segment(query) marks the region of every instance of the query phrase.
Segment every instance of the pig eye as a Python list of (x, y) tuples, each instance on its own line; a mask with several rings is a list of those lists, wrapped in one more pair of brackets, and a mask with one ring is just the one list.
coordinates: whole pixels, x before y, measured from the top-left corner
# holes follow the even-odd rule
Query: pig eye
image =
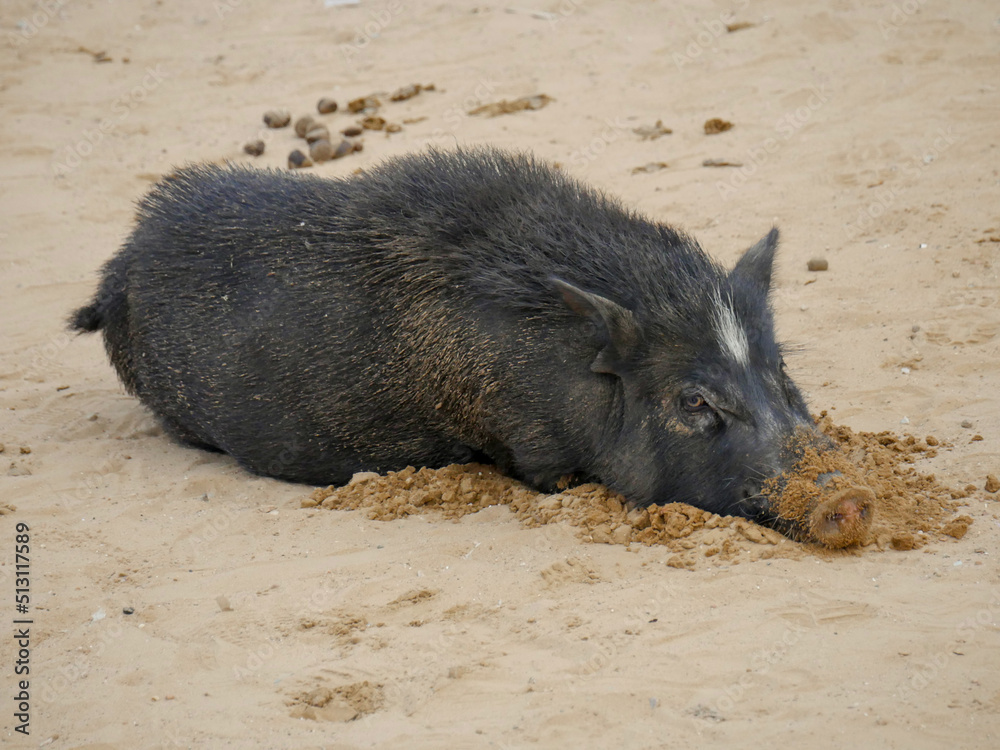
[(682, 399), (682, 404), (685, 410), (692, 413), (698, 412), (708, 408), (708, 401), (699, 393), (691, 393), (686, 395)]

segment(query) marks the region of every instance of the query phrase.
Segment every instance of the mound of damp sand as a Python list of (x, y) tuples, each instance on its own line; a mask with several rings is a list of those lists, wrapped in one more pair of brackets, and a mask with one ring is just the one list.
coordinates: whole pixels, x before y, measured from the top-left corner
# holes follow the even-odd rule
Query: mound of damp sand
[[(914, 550), (933, 540), (962, 537), (972, 520), (966, 516), (952, 517), (964, 491), (947, 488), (931, 474), (921, 474), (912, 464), (919, 456), (934, 455), (937, 440), (858, 432), (834, 424), (823, 412), (817, 426), (836, 443), (836, 450), (820, 451), (805, 449), (792, 474), (781, 478), (781, 489), (772, 502), (783, 517), (801, 522), (828, 496), (864, 489), (866, 511), (871, 514), (862, 539), (851, 540), (852, 549), (833, 550), (843, 544), (822, 545), (804, 533), (792, 534), (799, 542), (742, 518), (716, 515), (679, 502), (630, 510), (624, 498), (599, 484), (582, 484), (551, 495), (539, 493), (497, 471), (495, 467), (479, 464), (453, 465), (437, 469), (411, 467), (384, 475), (360, 472), (345, 486), (316, 489), (301, 505), (336, 510), (363, 510), (370, 519), (387, 521), (421, 513), (455, 520), (493, 505), (506, 505), (527, 528), (560, 522), (576, 528), (582, 540), (595, 543), (661, 545), (675, 553), (667, 564), (688, 569), (709, 557), (731, 562), (778, 557), (799, 557), (805, 554), (844, 554), (863, 548)], [(822, 486), (817, 480), (823, 476), (833, 476)]]
[[(934, 474), (921, 474), (913, 464), (919, 457), (936, 455), (940, 442), (933, 436), (920, 440), (911, 435), (897, 436), (889, 432), (859, 433), (833, 423), (826, 413), (822, 412), (816, 426), (836, 444), (836, 450), (822, 450), (807, 444), (800, 449), (801, 456), (792, 471), (768, 481), (764, 492), (772, 494), (772, 506), (779, 517), (789, 520), (799, 528), (790, 534), (805, 541), (821, 539), (829, 546), (870, 545), (901, 550), (917, 549), (936, 537), (962, 538), (972, 521), (967, 515), (951, 518), (959, 500), (969, 495), (965, 490), (951, 489), (938, 482)], [(867, 514), (866, 523), (835, 531), (821, 528), (831, 520), (820, 511), (845, 498), (855, 500), (855, 506)]]

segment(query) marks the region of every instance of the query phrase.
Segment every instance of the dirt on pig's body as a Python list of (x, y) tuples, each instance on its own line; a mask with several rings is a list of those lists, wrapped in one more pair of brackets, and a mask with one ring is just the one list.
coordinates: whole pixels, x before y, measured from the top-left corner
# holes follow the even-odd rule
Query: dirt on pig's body
[[(316, 489), (301, 505), (334, 510), (363, 510), (370, 519), (389, 521), (415, 514), (434, 514), (453, 520), (495, 505), (506, 505), (524, 525), (532, 528), (560, 522), (576, 528), (582, 541), (595, 543), (661, 545), (676, 553), (668, 562), (674, 567), (694, 569), (720, 559), (731, 563), (777, 557), (794, 558), (810, 555), (856, 554), (869, 550), (913, 550), (931, 542), (962, 537), (972, 520), (965, 516), (953, 517), (958, 502), (967, 492), (945, 486), (932, 474), (921, 473), (914, 464), (921, 455), (935, 455), (937, 442), (884, 433), (855, 432), (832, 422), (823, 411), (817, 426), (835, 442), (832, 450), (804, 447), (794, 472), (771, 482), (774, 509), (785, 522), (781, 533), (740, 518), (713, 514), (679, 502), (630, 510), (626, 498), (599, 484), (581, 484), (550, 495), (539, 493), (485, 464), (452, 465), (437, 469), (412, 467), (382, 475), (366, 473), (356, 475), (347, 486)], [(824, 520), (823, 508), (832, 504), (841, 507), (846, 497), (848, 506), (863, 509), (864, 520), (845, 532), (842, 521), (835, 534), (816, 527)]]

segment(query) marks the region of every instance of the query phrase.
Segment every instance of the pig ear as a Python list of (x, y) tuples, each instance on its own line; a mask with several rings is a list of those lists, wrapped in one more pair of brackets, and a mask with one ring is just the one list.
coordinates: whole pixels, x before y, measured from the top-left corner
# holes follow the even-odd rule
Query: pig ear
[(773, 228), (770, 232), (752, 247), (748, 249), (736, 264), (731, 275), (748, 280), (766, 290), (770, 288), (773, 263), (779, 239), (779, 233), (777, 228)]
[(602, 296), (584, 291), (553, 276), (551, 280), (561, 293), (564, 302), (572, 311), (590, 320), (596, 328), (598, 340), (603, 347), (589, 368), (594, 372), (621, 375), (622, 364), (629, 356), (638, 341), (638, 326), (631, 311)]

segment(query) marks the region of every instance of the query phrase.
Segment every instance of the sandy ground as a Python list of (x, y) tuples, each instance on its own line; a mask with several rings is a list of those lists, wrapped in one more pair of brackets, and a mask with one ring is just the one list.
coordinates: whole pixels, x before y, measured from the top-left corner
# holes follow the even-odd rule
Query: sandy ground
[[(744, 747), (795, 743), (809, 747), (990, 748), (1000, 747), (999, 506), (982, 488), (988, 473), (1000, 473), (997, 258), (1000, 242), (1000, 13), (993, 2), (750, 2), (519, 2), (516, 6), (364, 0), (355, 7), (324, 7), (323, 1), (5, 1), (0, 8), (0, 256), (2, 501), (17, 508), (0, 519), (0, 612), (13, 621), (15, 523), (28, 524), (30, 539), (30, 737), (14, 732), (17, 642), (3, 637), (3, 743), (56, 748), (211, 747), (313, 748)], [(776, 223), (784, 236), (775, 301), (781, 335), (803, 348), (789, 365), (815, 407), (856, 429), (933, 434), (954, 444), (919, 466), (953, 485), (979, 487), (964, 509), (975, 521), (965, 538), (913, 550), (746, 561), (703, 558), (691, 571), (670, 567), (666, 548), (584, 543), (568, 525), (527, 528), (502, 506), (452, 521), (425, 514), (381, 523), (360, 512), (300, 507), (311, 489), (249, 476), (227, 458), (177, 446), (118, 384), (98, 340), (66, 335), (62, 319), (92, 294), (98, 269), (130, 230), (133, 201), (176, 164), (229, 159), (282, 167), (296, 140), (288, 130), (265, 132), (267, 152), (254, 161), (240, 147), (262, 133), (261, 114), (274, 106), (308, 114), (322, 95), (342, 101), (411, 83), (435, 83), (437, 90), (384, 108), (392, 121), (425, 117), (393, 135), (368, 134), (364, 152), (313, 170), (333, 177), (424, 146), (487, 143), (529, 149), (655, 217), (685, 227), (726, 264)], [(479, 104), (538, 93), (555, 98), (546, 108), (491, 119), (464, 114)], [(659, 120), (674, 133), (645, 141), (632, 130)], [(735, 123), (728, 132), (705, 136), (702, 123), (713, 116)], [(323, 118), (338, 130), (355, 120), (340, 112)], [(830, 270), (810, 274), (806, 261), (825, 256)], [(705, 158), (741, 162), (743, 167), (705, 168)], [(736, 20), (756, 25), (730, 33), (723, 26)], [(652, 161), (665, 169), (632, 174)]]

